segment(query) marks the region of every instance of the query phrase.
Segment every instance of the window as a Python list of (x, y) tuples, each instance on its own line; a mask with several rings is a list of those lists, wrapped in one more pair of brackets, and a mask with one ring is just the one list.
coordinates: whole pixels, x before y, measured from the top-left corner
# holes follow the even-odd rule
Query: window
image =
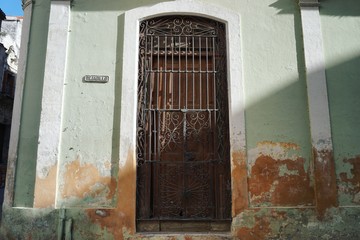
[(207, 18), (187, 16), (165, 16), (142, 21), (140, 24), (137, 127), (137, 227), (139, 231), (230, 231), (231, 207), (231, 191), (230, 158), (227, 82), (226, 33), (224, 24)]

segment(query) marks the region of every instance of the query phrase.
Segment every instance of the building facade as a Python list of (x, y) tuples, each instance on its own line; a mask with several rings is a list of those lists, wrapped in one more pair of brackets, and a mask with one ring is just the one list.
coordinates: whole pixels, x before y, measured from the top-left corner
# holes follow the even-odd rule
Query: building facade
[(85, 0), (63, 1), (27, 0), (23, 2), (24, 20), (13, 115), (5, 194), (1, 224), (1, 234), (6, 239), (273, 239), (358, 239), (360, 235), (359, 220), (359, 118), (358, 99), (360, 52), (360, 6), (356, 0), (334, 1), (301, 0), (297, 1), (269, 0), (264, 1), (162, 0), (116, 1), (112, 0), (94, 1)]
[(0, 10), (0, 63), (0, 201), (2, 204), (4, 197), (4, 193), (6, 174), (8, 153), (10, 133), (12, 117), (13, 104), (15, 88), (15, 82), (17, 71), (18, 58), (20, 45), (20, 41), (22, 18), (20, 17), (8, 17)]

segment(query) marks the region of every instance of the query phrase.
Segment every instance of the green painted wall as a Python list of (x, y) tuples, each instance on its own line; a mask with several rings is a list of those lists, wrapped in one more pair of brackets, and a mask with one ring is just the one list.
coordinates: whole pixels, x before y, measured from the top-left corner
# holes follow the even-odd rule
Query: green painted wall
[[(306, 83), (301, 27), (300, 11), (296, 1), (269, 0), (265, 1), (229, 1), (221, 1), (222, 5), (239, 13), (241, 20), (241, 31), (243, 74), (245, 89), (245, 102), (246, 106), (245, 113), (249, 190), (254, 189), (253, 193), (249, 193), (250, 205), (255, 207), (266, 206), (283, 206), (311, 205), (315, 203), (311, 199), (314, 193), (313, 186), (311, 145)], [(282, 177), (266, 178), (272, 186), (266, 194), (256, 195), (257, 181), (262, 178), (261, 174), (254, 176), (253, 169), (257, 162), (260, 167), (262, 155), (272, 158), (270, 164), (277, 163), (281, 168), (286, 170)], [(288, 187), (285, 182), (292, 178), (290, 169), (294, 169), (282, 160), (288, 160), (298, 165), (297, 173), (303, 172), (302, 177), (298, 176), (300, 181), (296, 181), (298, 186), (293, 185), (294, 189), (305, 188), (297, 191), (308, 191), (302, 195), (310, 195), (298, 201), (282, 203), (274, 201), (275, 198), (284, 198)], [(264, 165), (264, 174), (274, 175), (273, 170), (266, 170)], [(217, 1), (207, 1), (216, 4), (221, 4)], [(272, 192), (274, 188), (280, 190)], [(307, 180), (300, 184), (303, 179)]]
[[(162, 1), (128, 1), (120, 4), (110, 0), (101, 2), (95, 1), (75, 0), (71, 12), (71, 18), (64, 106), (62, 142), (61, 146), (60, 175), (65, 174), (68, 163), (77, 159), (82, 163), (89, 163), (104, 169), (102, 175), (109, 176), (116, 174), (116, 155), (119, 147), (114, 140), (118, 138), (112, 134), (119, 124), (119, 115), (113, 112), (119, 108), (121, 81), (121, 67), (123, 58), (121, 50), (122, 42), (122, 13), (127, 10), (144, 5), (151, 5)], [(304, 170), (309, 171), (311, 155), (305, 79), (301, 40), (299, 9), (294, 1), (282, 2), (271, 0), (258, 2), (238, 1), (217, 1), (209, 0), (204, 2), (221, 5), (239, 13), (241, 17), (241, 31), (243, 70), (243, 76), (245, 80), (246, 126), (248, 150), (256, 149), (258, 143), (265, 141), (291, 143), (299, 146), (296, 155), (305, 159)], [(82, 82), (82, 77), (87, 74), (101, 74), (111, 76), (108, 84), (91, 84)], [(100, 166), (109, 161), (111, 165), (111, 169)], [(60, 191), (65, 184), (60, 176)], [(286, 9), (286, 14), (282, 13), (280, 9)], [(84, 202), (84, 206), (90, 203)]]
[(14, 201), (14, 205), (20, 207), (32, 207), (34, 196), (35, 173), (37, 154), (38, 137), (40, 117), (42, 91), (44, 72), (47, 37), (48, 22), (50, 5), (50, 1), (44, 0), (38, 0), (33, 6), (32, 22), (29, 39), (28, 61), (26, 70), (21, 118), (17, 165), (15, 181)]
[(235, 1), (228, 0), (219, 2), (212, 0), (208, 0), (214, 4), (220, 4), (239, 13), (241, 18), (242, 50), (243, 54), (242, 58), (245, 84), (246, 120), (247, 144), (249, 149), (255, 148), (257, 143), (262, 141), (289, 142), (297, 144), (301, 147), (300, 155), (310, 160), (310, 146), (309, 141), (310, 137), (307, 104), (305, 72), (301, 31), (300, 13), (297, 1), (285, 1), (277, 0), (255, 1), (250, 2), (245, 0)]
[(334, 148), (334, 153), (339, 184), (339, 201), (340, 205), (358, 205), (360, 202), (360, 198), (353, 194), (358, 191), (359, 175), (355, 169), (356, 165), (359, 166), (360, 160), (360, 149), (359, 145), (360, 139), (360, 100), (359, 96), (360, 88), (360, 5), (357, 0), (344, 0), (342, 1), (324, 1), (320, 10), (322, 23), (326, 66), (326, 72), (328, 88), (332, 132)]
[[(304, 63), (302, 49), (300, 14), (299, 9), (295, 1), (255, 1), (250, 4), (244, 0), (240, 5), (242, 37), (243, 67), (245, 83), (246, 119), (246, 128), (248, 149), (255, 148), (257, 143), (263, 141), (286, 142), (298, 144), (301, 149), (299, 155), (310, 161), (310, 143), (309, 120), (307, 107), (306, 84), (304, 74)], [(286, 8), (286, 15), (282, 12)]]

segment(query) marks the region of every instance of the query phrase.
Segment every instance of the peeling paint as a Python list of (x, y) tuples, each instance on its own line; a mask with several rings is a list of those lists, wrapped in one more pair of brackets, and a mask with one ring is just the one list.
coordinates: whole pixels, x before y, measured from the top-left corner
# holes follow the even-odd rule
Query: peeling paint
[(299, 157), (296, 161), (292, 160), (278, 160), (274, 159), (269, 156), (259, 156), (251, 170), (251, 174), (249, 180), (249, 191), (251, 204), (255, 206), (263, 205), (278, 206), (291, 206), (314, 205), (314, 188), (313, 188), (309, 173), (305, 172), (304, 165), (305, 160)]
[(55, 195), (56, 191), (53, 190), (56, 189), (57, 169), (57, 165), (56, 165), (52, 167), (51, 167), (47, 174), (45, 178), (42, 178), (38, 176), (36, 178), (35, 188), (34, 201), (34, 207), (37, 208), (42, 208), (53, 207), (55, 204)]
[(61, 197), (66, 200), (72, 202), (71, 205), (75, 206), (84, 200), (90, 207), (94, 201), (97, 207), (100, 203), (100, 205), (111, 205), (116, 189), (116, 180), (109, 176), (102, 176), (98, 168), (91, 164), (87, 163), (81, 164), (79, 159), (78, 159), (66, 165), (66, 170), (63, 176), (64, 184), (61, 189)]
[(353, 203), (358, 204), (360, 204), (360, 156), (356, 156), (356, 157), (348, 159), (344, 159), (343, 162), (351, 165), (352, 167), (350, 171), (350, 174), (345, 172), (340, 173), (340, 183), (339, 183), (341, 187), (339, 187), (340, 194), (343, 194), (350, 195)]
[(247, 184), (247, 175), (246, 160), (245, 151), (240, 151), (238, 152), (233, 152), (232, 155), (232, 204), (232, 214), (233, 216), (237, 215), (243, 211), (241, 210), (243, 210), (248, 207)]
[(254, 240), (258, 240), (267, 239), (271, 240), (286, 239), (296, 240), (311, 239), (346, 239), (357, 240), (359, 236), (358, 223), (360, 217), (355, 214), (348, 214), (352, 211), (359, 212), (360, 209), (355, 210), (343, 209), (333, 209), (329, 210), (333, 217), (325, 220), (320, 220), (316, 218), (316, 209), (312, 208), (292, 208), (282, 209), (269, 208), (265, 209), (248, 209), (234, 219), (234, 231), (235, 239)]
[(118, 180), (118, 192), (117, 203), (116, 208), (112, 209), (102, 209), (104, 217), (98, 214), (99, 210), (90, 209), (86, 210), (89, 217), (92, 222), (98, 225), (103, 229), (107, 231), (111, 232), (115, 239), (119, 240), (124, 239), (128, 239), (124, 236), (131, 235), (135, 233), (135, 223), (136, 203), (135, 199), (136, 187), (136, 169), (134, 163), (134, 151), (129, 149), (127, 158), (126, 163), (123, 167), (119, 169)]
[(324, 218), (327, 210), (334, 207), (338, 206), (337, 196), (338, 198), (336, 179), (334, 159), (332, 151), (324, 149), (320, 150), (313, 148), (314, 164), (314, 173), (315, 187), (316, 185), (315, 191), (316, 205), (318, 216), (320, 219)]
[(257, 144), (256, 148), (249, 150), (249, 154), (248, 152), (249, 157), (248, 164), (250, 168), (255, 164), (256, 159), (260, 156), (264, 155), (265, 156), (269, 156), (274, 159), (281, 160), (297, 160), (298, 156), (298, 152), (300, 148), (297, 144), (284, 142), (263, 141), (258, 143)]
[(310, 166), (305, 159), (300, 156), (300, 146), (294, 143), (263, 141), (258, 143), (256, 148), (250, 150), (248, 169), (249, 181), (249, 193), (251, 206), (312, 206), (315, 204), (312, 172)]
[(253, 226), (249, 227), (241, 227), (238, 231), (237, 229), (236, 237), (239, 239), (253, 240), (266, 239), (266, 237), (269, 233), (270, 231), (269, 227), (270, 223), (266, 218), (262, 218), (258, 217), (255, 216), (254, 221), (255, 222)]
[(283, 164), (279, 166), (279, 176), (282, 177), (286, 176), (287, 175), (299, 175), (299, 171), (297, 170), (292, 170), (288, 169), (287, 165), (285, 164)]
[[(325, 75), (319, 76), (319, 69), (305, 68), (302, 30), (302, 19), (313, 23), (310, 18), (301, 17), (297, 1), (274, 0), (269, 2), (238, 0), (175, 0), (123, 0), (120, 5), (116, 0), (93, 1), (79, 0), (73, 1), (69, 27), (64, 42), (59, 37), (56, 42), (68, 43), (68, 52), (59, 47), (63, 66), (68, 66), (67, 70), (55, 73), (45, 57), (52, 48), (47, 48), (46, 39), (51, 1), (38, 0), (31, 6), (31, 37), (24, 43), (29, 45), (28, 63), (23, 71), (25, 87), (18, 95), (23, 105), (16, 114), (21, 120), (15, 122), (19, 127), (19, 146), (15, 145), (9, 166), (11, 179), (16, 169), (15, 187), (8, 181), (7, 191), (16, 197), (3, 207), (0, 229), (0, 239), (58, 239), (62, 232), (56, 227), (66, 220), (72, 220), (71, 239), (86, 239), (213, 240), (220, 239), (262, 240), (289, 239), (293, 240), (312, 239), (339, 239), (358, 240), (360, 235), (360, 158), (357, 147), (358, 131), (357, 83), (358, 55), (358, 13), (346, 14), (346, 7), (356, 4), (356, 0), (349, 0), (349, 4), (334, 3), (342, 1), (321, 1), (321, 29), (330, 46), (324, 45), (326, 56), (326, 75), (327, 81), (304, 81), (311, 79), (324, 80)], [(211, 16), (227, 23), (228, 54), (229, 108), (229, 126), (231, 145), (232, 231), (224, 234), (204, 233), (144, 234), (136, 232), (136, 169), (135, 162), (136, 108), (137, 44), (138, 20), (157, 15), (170, 14), (172, 10), (182, 13)], [(79, 78), (95, 70), (108, 75), (114, 81), (101, 85), (83, 84)], [(336, 176), (331, 136), (332, 132), (336, 142)], [(350, 206), (337, 207), (337, 198), (344, 198)], [(40, 145), (38, 146), (39, 125), (47, 131), (40, 134)], [(67, 209), (54, 209), (56, 192), (59, 206)], [(325, 85), (329, 86), (329, 102), (323, 98), (327, 93)], [(331, 111), (331, 129), (329, 128), (328, 105)], [(60, 81), (51, 81), (53, 76), (62, 75)], [(343, 29), (354, 35), (335, 33)], [(45, 117), (40, 119), (42, 100)], [(336, 14), (352, 17), (335, 18)], [(337, 36), (346, 36), (349, 40), (345, 41)], [(48, 145), (57, 151), (48, 151)], [(246, 141), (250, 149), (244, 150)], [(50, 106), (57, 106), (55, 113)], [(265, 39), (273, 39), (269, 45)], [(47, 100), (54, 98), (55, 104)]]

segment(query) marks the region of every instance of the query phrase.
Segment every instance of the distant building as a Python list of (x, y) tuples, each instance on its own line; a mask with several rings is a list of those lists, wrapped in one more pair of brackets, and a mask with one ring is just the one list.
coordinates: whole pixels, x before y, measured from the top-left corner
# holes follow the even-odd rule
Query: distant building
[(0, 38), (0, 43), (2, 43), (7, 50), (8, 56), (9, 54), (8, 67), (9, 65), (9, 70), (15, 73), (17, 72), (17, 68), (20, 49), (21, 37), (21, 31), (22, 27), (23, 17), (19, 17), (7, 16), (2, 22)]
[(6, 17), (5, 13), (0, 9), (0, 30), (1, 28), (2, 22)]
[(15, 82), (17, 73), (21, 34), (22, 22), (22, 17), (6, 17), (4, 13), (0, 11), (1, 22), (0, 27), (0, 202), (3, 202), (3, 192), (5, 185), (5, 181), (8, 153), (12, 116), (13, 104), (15, 88), (16, 83)]

